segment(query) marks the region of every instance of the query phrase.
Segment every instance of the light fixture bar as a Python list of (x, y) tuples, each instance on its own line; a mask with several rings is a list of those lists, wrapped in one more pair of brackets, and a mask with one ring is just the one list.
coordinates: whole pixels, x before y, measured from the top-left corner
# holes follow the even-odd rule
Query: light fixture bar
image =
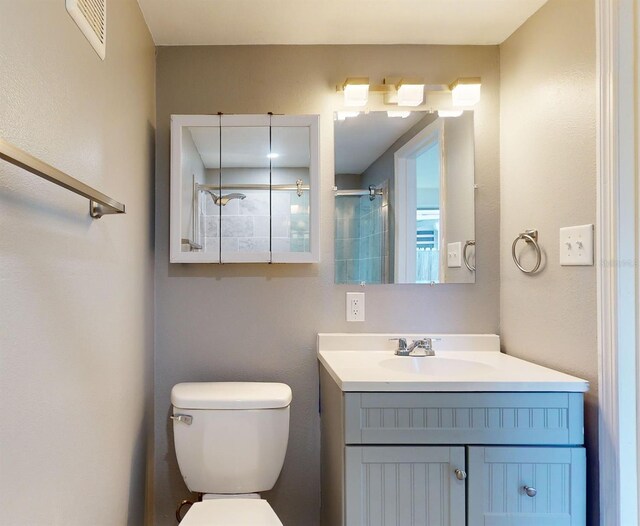
[(367, 105), (369, 93), (384, 94), (384, 103), (405, 107), (414, 107), (423, 105), (425, 101), (425, 93), (442, 93), (451, 92), (452, 103), (453, 107), (468, 107), (476, 104), (480, 101), (481, 81), (480, 77), (461, 77), (449, 84), (425, 84), (423, 78), (409, 77), (386, 77), (383, 84), (377, 85), (370, 85), (368, 77), (349, 77), (341, 84), (336, 86), (336, 90), (344, 94), (344, 105), (348, 107), (363, 107)]

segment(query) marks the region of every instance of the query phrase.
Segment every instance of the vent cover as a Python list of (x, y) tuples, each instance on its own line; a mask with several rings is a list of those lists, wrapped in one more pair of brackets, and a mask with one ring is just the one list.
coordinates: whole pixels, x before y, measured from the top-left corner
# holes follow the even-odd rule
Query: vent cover
[(93, 47), (102, 60), (105, 58), (106, 46), (106, 0), (65, 0), (66, 9)]

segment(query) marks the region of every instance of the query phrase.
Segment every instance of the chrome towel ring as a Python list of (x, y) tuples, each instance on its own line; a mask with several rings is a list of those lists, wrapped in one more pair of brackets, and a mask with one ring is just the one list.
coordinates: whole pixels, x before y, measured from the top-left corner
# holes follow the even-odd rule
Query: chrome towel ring
[[(539, 269), (542, 259), (542, 255), (538, 240), (538, 230), (527, 230), (524, 232), (520, 233), (512, 243), (512, 257), (515, 264), (523, 273), (530, 274), (536, 273)], [(532, 244), (536, 252), (536, 265), (531, 269), (527, 270), (521, 265), (516, 254), (516, 247), (518, 243), (522, 239), (526, 241), (527, 244)]]
[(474, 264), (473, 267), (469, 262), (468, 256), (467, 253), (467, 248), (470, 246), (475, 246), (476, 244), (475, 240), (467, 240), (465, 243), (462, 254), (464, 263), (466, 267), (467, 267), (469, 271), (474, 272), (475, 272), (476, 269)]

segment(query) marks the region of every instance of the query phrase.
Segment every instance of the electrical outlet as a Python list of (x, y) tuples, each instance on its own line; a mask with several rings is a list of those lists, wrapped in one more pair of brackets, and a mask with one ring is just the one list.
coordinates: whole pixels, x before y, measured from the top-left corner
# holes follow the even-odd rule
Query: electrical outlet
[(348, 292), (346, 295), (346, 320), (349, 322), (365, 321), (365, 293), (360, 293)]

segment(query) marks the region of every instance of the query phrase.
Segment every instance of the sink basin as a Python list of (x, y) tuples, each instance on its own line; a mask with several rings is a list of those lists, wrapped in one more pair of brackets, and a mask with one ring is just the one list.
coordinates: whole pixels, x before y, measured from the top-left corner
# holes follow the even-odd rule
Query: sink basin
[(449, 376), (454, 375), (477, 374), (488, 373), (495, 370), (492, 366), (480, 362), (467, 360), (425, 356), (425, 357), (398, 356), (380, 361), (379, 365), (384, 368), (397, 372), (427, 375)]
[[(318, 358), (324, 370), (336, 383), (342, 392), (571, 392), (587, 392), (589, 387), (587, 381), (522, 360), (500, 352), (499, 338), (495, 335), (469, 334), (431, 334), (424, 332), (411, 334), (384, 333), (366, 334), (349, 334), (339, 333), (318, 335)], [(426, 335), (437, 340), (436, 355), (431, 357), (395, 356), (393, 352), (395, 344), (388, 340), (401, 337), (409, 340), (424, 339)]]

